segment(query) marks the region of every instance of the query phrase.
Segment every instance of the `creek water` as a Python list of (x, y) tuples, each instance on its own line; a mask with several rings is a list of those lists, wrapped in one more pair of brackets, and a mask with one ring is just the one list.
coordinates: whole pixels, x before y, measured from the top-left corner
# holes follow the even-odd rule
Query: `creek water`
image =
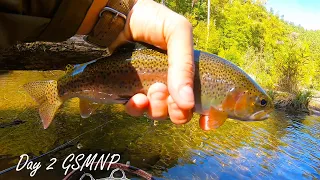
[[(177, 126), (168, 121), (161, 121), (157, 123), (145, 117), (130, 117), (124, 113), (122, 105), (103, 105), (90, 118), (82, 119), (79, 114), (79, 104), (78, 99), (69, 100), (60, 108), (50, 128), (43, 130), (38, 113), (37, 105), (23, 89), (22, 85), (28, 82), (42, 80), (56, 79), (63, 75), (63, 71), (11, 71), (9, 72), (0, 72), (0, 171), (8, 168), (17, 164), (22, 154), (28, 154), (30, 158), (39, 156), (67, 143), (69, 144), (60, 149), (35, 160), (35, 162), (40, 162), (42, 166), (37, 172), (34, 177), (30, 177), (30, 170), (25, 168), (18, 172), (14, 170), (1, 174), (0, 179), (60, 179), (64, 177), (65, 169), (62, 165), (65, 159), (72, 153), (77, 154), (82, 153), (87, 155), (96, 153), (103, 154), (120, 154), (120, 163), (129, 163), (151, 174), (157, 179), (320, 179), (320, 117), (303, 114), (295, 114), (279, 111), (275, 111), (268, 120), (257, 122), (244, 122), (228, 119), (224, 125), (217, 130), (205, 132), (199, 128), (197, 120), (199, 116), (195, 114), (191, 122), (185, 125)], [(53, 165), (51, 170), (46, 170), (51, 158), (56, 158), (57, 162)]]

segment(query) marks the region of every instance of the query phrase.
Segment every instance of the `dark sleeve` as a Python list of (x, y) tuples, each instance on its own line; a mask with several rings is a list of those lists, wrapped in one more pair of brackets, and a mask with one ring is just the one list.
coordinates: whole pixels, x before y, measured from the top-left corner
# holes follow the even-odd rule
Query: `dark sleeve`
[(80, 26), (93, 0), (0, 0), (0, 48), (8, 47), (17, 43), (17, 42), (46, 41), (63, 41), (75, 34)]

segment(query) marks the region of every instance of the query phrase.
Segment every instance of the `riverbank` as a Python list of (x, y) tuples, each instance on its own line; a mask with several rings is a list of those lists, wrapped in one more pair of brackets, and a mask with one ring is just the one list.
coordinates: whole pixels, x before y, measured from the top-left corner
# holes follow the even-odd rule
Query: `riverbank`
[(311, 114), (315, 115), (320, 116), (320, 98), (318, 97), (314, 97), (316, 98), (311, 98), (310, 103), (309, 101), (308, 107), (310, 114)]
[(288, 93), (289, 92), (273, 91), (269, 91), (269, 94), (273, 100), (274, 105), (276, 110), (277, 109), (286, 111), (299, 112), (303, 112), (316, 115), (320, 115), (320, 92), (314, 91), (302, 91), (296, 94)]

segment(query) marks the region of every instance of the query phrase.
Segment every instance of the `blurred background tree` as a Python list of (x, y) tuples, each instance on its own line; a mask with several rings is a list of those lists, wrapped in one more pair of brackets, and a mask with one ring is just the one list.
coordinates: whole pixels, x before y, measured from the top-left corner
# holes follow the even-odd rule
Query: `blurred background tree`
[(247, 72), (260, 84), (267, 89), (284, 91), (292, 93), (297, 93), (302, 90), (307, 89), (320, 90), (320, 85), (319, 81), (320, 75), (320, 31), (306, 30), (303, 27), (294, 25), (293, 23), (284, 21), (282, 16), (274, 13), (272, 9), (267, 10), (265, 6), (267, 0), (164, 0), (158, 0), (158, 2), (164, 2), (166, 6), (188, 18), (194, 27), (194, 39), (195, 49), (203, 50), (212, 53), (216, 54), (233, 62), (242, 68)]

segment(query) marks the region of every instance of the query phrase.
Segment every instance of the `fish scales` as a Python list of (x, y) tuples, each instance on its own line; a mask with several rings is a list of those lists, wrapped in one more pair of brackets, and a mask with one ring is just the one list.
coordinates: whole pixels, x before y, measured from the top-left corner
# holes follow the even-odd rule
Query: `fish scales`
[(248, 89), (251, 94), (257, 95), (263, 91), (261, 87), (258, 86), (245, 72), (235, 65), (230, 62), (215, 55), (205, 53), (201, 53), (196, 64), (196, 68), (194, 68), (200, 72), (195, 72), (195, 79), (201, 82), (200, 83), (196, 82), (195, 83), (196, 88), (200, 84), (202, 88), (201, 91), (201, 95), (205, 98), (211, 95), (215, 99), (220, 101), (220, 104), (227, 94), (225, 93), (232, 89)]
[[(146, 93), (151, 85), (157, 82), (167, 84), (168, 58), (166, 54), (152, 49), (144, 49), (119, 53), (82, 64), (76, 65), (67, 71), (66, 75), (56, 82), (52, 81), (45, 83), (42, 82), (30, 84), (25, 86), (27, 91), (31, 94), (36, 94), (35, 99), (41, 104), (48, 99), (50, 104), (55, 104), (51, 109), (45, 104), (47, 111), (55, 111), (53, 112), (40, 114), (42, 121), (46, 121), (45, 129), (51, 122), (55, 113), (61, 104), (68, 99), (76, 97), (80, 98), (80, 112), (83, 117), (88, 117), (94, 110), (92, 103), (100, 103), (104, 104), (113, 103), (125, 103), (129, 98), (138, 93)], [(264, 90), (242, 70), (232, 63), (215, 55), (194, 50), (195, 74), (194, 84), (195, 104), (194, 112), (201, 114), (200, 125), (202, 129), (207, 130), (216, 128), (223, 124), (227, 117), (236, 119), (249, 121), (266, 119), (273, 108), (270, 97), (266, 94)], [(45, 89), (45, 93), (41, 92), (40, 89)], [(51, 92), (55, 87), (57, 92)]]
[[(139, 92), (146, 92), (149, 87), (155, 82), (159, 82), (166, 83), (167, 75), (167, 69), (168, 63), (164, 54), (155, 52), (151, 50), (142, 50), (131, 53), (121, 54), (102, 59), (90, 64), (84, 64), (85, 67), (77, 67), (71, 72), (59, 80), (58, 81), (58, 86), (59, 96), (66, 99), (80, 95), (84, 93), (84, 96), (89, 94), (92, 99), (95, 92), (103, 92), (107, 94), (113, 94), (117, 93), (118, 96), (123, 97), (133, 96), (135, 94)], [(75, 73), (75, 71), (79, 71), (80, 68), (82, 72)], [(101, 103), (107, 103), (107, 99), (106, 102)]]

